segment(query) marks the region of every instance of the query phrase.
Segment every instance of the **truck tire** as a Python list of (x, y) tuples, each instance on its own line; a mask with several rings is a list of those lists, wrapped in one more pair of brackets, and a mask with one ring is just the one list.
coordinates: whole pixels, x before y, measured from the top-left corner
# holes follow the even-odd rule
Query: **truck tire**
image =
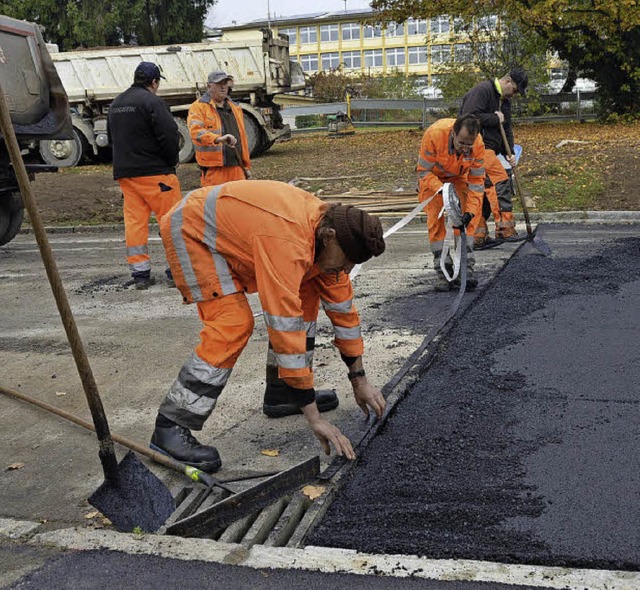
[(88, 152), (89, 145), (84, 135), (73, 128), (73, 139), (69, 140), (43, 140), (39, 142), (39, 152), (42, 159), (46, 164), (61, 167), (71, 167), (77, 165)]
[(186, 123), (182, 118), (174, 117), (174, 119), (177, 125), (180, 138), (179, 141), (179, 163), (187, 163), (193, 161), (195, 154), (195, 149)]
[(17, 234), (22, 224), (24, 216), (24, 210), (21, 205), (22, 201), (19, 193), (14, 193), (4, 202), (0, 204), (0, 247), (11, 241)]
[(263, 133), (258, 123), (252, 116), (247, 114), (247, 112), (243, 112), (244, 118), (244, 124), (248, 142), (250, 157), (254, 157), (260, 154), (263, 141)]

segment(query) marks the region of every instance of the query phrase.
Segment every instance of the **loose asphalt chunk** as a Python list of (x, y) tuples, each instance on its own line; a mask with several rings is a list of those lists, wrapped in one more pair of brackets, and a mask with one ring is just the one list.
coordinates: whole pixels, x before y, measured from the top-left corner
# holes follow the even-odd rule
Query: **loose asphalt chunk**
[[(524, 245), (500, 275), (443, 340), (436, 359), (410, 393), (397, 406), (378, 436), (372, 441), (321, 522), (308, 540), (309, 545), (340, 547), (367, 552), (561, 566), (636, 570), (640, 569), (640, 353), (640, 239), (637, 225), (603, 226), (558, 226), (538, 229), (555, 254), (543, 258), (529, 245)], [(390, 323), (399, 308), (388, 305)]]

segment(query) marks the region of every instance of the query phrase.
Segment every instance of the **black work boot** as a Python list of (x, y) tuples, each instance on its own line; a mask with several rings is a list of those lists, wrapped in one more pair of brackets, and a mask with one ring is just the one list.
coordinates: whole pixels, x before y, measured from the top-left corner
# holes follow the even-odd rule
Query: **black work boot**
[(148, 290), (150, 286), (155, 284), (155, 278), (149, 275), (144, 275), (140, 276), (133, 276), (134, 285), (136, 290)]
[(201, 444), (191, 433), (189, 429), (176, 424), (166, 427), (156, 426), (151, 439), (150, 448), (163, 453), (181, 462), (197, 468), (208, 473), (213, 473), (219, 470), (221, 466), (221, 460), (218, 452), (215, 447)]
[[(296, 402), (296, 391), (281, 380), (278, 379), (279, 383), (267, 383), (265, 391), (263, 406), (263, 411), (268, 417), (277, 418), (304, 413), (302, 409)], [(316, 396), (316, 403), (320, 412), (325, 412), (335, 409), (340, 404), (335, 390), (317, 390), (315, 394)]]

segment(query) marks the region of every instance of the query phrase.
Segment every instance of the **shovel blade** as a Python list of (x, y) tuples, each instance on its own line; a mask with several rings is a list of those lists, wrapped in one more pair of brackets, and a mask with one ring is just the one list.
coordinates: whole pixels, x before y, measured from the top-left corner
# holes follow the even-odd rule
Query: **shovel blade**
[(552, 252), (550, 248), (546, 242), (537, 236), (535, 234), (532, 241), (533, 246), (542, 254), (545, 256), (551, 256)]
[(116, 481), (105, 480), (89, 499), (89, 503), (109, 519), (120, 532), (129, 532), (138, 527), (145, 532), (154, 532), (158, 530), (175, 510), (175, 502), (169, 490), (137, 457), (133, 452), (129, 451), (122, 461), (118, 465), (118, 476)]

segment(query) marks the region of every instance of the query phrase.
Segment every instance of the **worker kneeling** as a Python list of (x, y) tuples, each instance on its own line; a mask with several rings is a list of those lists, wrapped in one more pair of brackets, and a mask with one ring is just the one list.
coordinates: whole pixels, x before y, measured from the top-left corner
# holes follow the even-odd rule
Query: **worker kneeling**
[(269, 358), (287, 389), (275, 402), (301, 410), (327, 455), (331, 444), (338, 455), (356, 458), (351, 444), (339, 429), (321, 417), (316, 401), (312, 365), (316, 321), (320, 302), (334, 326), (335, 342), (347, 367), (356, 402), (366, 415), (371, 407), (379, 418), (387, 405), (380, 390), (367, 381), (362, 363), (363, 343), (349, 273), (353, 266), (385, 252), (381, 221), (354, 207), (325, 203), (307, 192), (279, 181), (236, 181), (192, 191), (162, 218), (161, 234), (173, 276), (185, 303), (196, 303), (203, 325), (198, 346), (183, 366), (159, 410), (150, 446), (207, 472), (215, 472), (222, 464), (216, 448), (199, 443), (190, 431), (202, 429), (252, 332), (255, 321), (245, 293), (258, 292), (270, 340)]

